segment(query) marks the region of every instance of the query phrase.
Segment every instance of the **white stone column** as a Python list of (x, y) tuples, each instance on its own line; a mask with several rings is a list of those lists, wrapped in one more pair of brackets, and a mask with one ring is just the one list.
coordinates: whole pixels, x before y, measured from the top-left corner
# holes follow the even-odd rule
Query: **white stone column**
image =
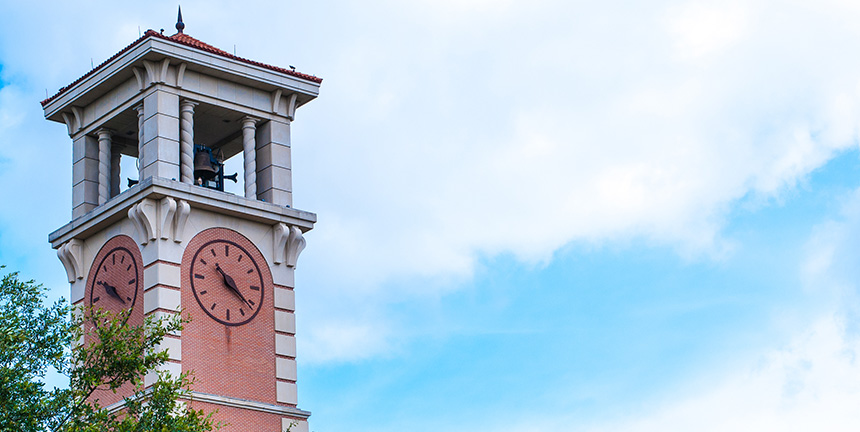
[(110, 171), (111, 155), (111, 131), (107, 129), (102, 128), (97, 131), (99, 152), (98, 153), (98, 204), (102, 206), (110, 197), (110, 183), (111, 175)]
[(258, 119), (249, 116), (243, 117), (243, 124), (242, 128), (243, 134), (244, 179), (245, 197), (251, 199), (257, 199), (256, 173), (256, 123)]
[(194, 168), (193, 164), (194, 146), (193, 127), (194, 129), (194, 108), (198, 103), (185, 99), (183, 99), (180, 105), (180, 182), (194, 184)]
[(136, 111), (138, 116), (138, 159), (137, 163), (138, 171), (138, 180), (142, 182), (142, 173), (143, 167), (142, 163), (144, 142), (144, 104), (143, 102), (134, 107)]
[(121, 154), (119, 145), (113, 144), (111, 147), (110, 172), (110, 198), (112, 198), (120, 193), (121, 169)]

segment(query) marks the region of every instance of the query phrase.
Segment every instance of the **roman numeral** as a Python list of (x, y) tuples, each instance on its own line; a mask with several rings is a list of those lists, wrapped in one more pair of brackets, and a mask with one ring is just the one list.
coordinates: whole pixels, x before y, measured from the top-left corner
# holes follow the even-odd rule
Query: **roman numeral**
[(228, 308), (226, 311), (226, 320), (229, 321), (230, 319), (230, 311)]
[(215, 306), (216, 308), (216, 303), (213, 303), (210, 308), (210, 310), (214, 310)]
[(213, 257), (217, 256), (214, 250), (214, 248), (210, 249), (211, 254), (212, 252)]
[(250, 289), (256, 291), (260, 291), (260, 287), (254, 286), (250, 286)]
[(200, 292), (201, 295), (205, 295), (208, 291), (205, 290), (203, 291)]
[(244, 316), (245, 316), (245, 314), (242, 308), (239, 309), (241, 315)]
[(253, 306), (256, 304), (252, 301), (254, 300), (248, 300), (248, 303), (252, 306)]
[(132, 264), (129, 264), (127, 268), (127, 271), (129, 271), (132, 266)]
[(120, 262), (121, 264), (124, 263), (125, 256), (124, 254), (121, 258)]
[(244, 256), (240, 254), (238, 259), (237, 262), (241, 262), (241, 261), (243, 257)]
[(115, 266), (116, 262), (116, 255), (114, 255), (116, 254), (112, 255), (112, 264), (114, 264)]
[(250, 274), (255, 270), (252, 269), (250, 269), (245, 273)]
[(92, 301), (93, 303), (97, 303), (100, 299), (100, 297), (95, 297)]
[(225, 245), (225, 255), (228, 256), (229, 256), (229, 245)]
[(193, 276), (197, 279), (205, 279), (205, 276), (201, 274), (196, 274)]
[(135, 279), (131, 279), (129, 282), (129, 285), (131, 285), (135, 283), (136, 281), (136, 277)]

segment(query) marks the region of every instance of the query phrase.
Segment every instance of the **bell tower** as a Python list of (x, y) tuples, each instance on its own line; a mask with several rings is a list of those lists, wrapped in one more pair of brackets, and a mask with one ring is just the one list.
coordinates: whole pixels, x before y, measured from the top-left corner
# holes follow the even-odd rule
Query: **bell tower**
[[(169, 36), (150, 30), (119, 52), (41, 103), (47, 119), (65, 124), (72, 143), (73, 164), (71, 221), (48, 236), (67, 272), (73, 303), (114, 310), (131, 309), (130, 321), (141, 322), (148, 315), (190, 314), (192, 320), (182, 331), (163, 340), (170, 359), (164, 370), (173, 374), (195, 371), (190, 405), (217, 412), (215, 419), (228, 423), (226, 431), (280, 431), (295, 421), (294, 431), (307, 431), (310, 412), (299, 409), (297, 397), (294, 273), (299, 255), (305, 246), (303, 234), (313, 228), (317, 215), (292, 208), (290, 131), (297, 109), (317, 97), (321, 78), (243, 58), (207, 44), (185, 33), (180, 11), (176, 34)], [(131, 389), (118, 395), (100, 394), (100, 404), (120, 408)], [(225, 162), (235, 157), (241, 160), (241, 171), (233, 175), (225, 171)], [(225, 192), (225, 181), (243, 185), (240, 195)], [(146, 376), (145, 385), (152, 385), (155, 376)]]

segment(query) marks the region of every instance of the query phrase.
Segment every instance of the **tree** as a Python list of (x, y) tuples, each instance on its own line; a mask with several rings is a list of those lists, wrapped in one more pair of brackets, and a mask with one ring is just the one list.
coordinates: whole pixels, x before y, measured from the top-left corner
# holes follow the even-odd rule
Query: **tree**
[[(184, 321), (178, 316), (170, 319), (147, 318), (142, 326), (127, 325), (128, 312), (113, 314), (99, 310), (71, 308), (63, 299), (48, 306), (44, 304), (46, 288), (31, 281), (21, 281), (16, 273), (4, 275), (0, 284), (0, 431), (33, 432), (87, 432), (106, 431), (121, 432), (168, 431), (189, 432), (208, 431), (220, 428), (207, 413), (186, 407), (181, 399), (188, 395), (191, 381), (187, 373), (175, 378), (160, 372), (154, 385), (147, 389), (143, 389), (143, 377), (167, 362), (167, 352), (155, 350), (167, 334), (181, 330)], [(113, 413), (90, 398), (97, 389), (117, 390), (126, 383), (135, 384), (134, 396), (126, 398), (124, 409)], [(50, 366), (69, 376), (69, 388), (46, 390), (43, 380)], [(85, 332), (89, 332), (86, 344), (78, 344)], [(84, 325), (94, 321), (100, 322), (98, 326)]]

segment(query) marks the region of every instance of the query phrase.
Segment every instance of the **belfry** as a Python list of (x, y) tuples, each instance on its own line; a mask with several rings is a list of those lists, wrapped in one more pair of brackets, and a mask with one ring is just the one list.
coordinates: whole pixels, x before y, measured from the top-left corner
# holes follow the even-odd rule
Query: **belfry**
[[(46, 119), (66, 124), (73, 148), (72, 220), (48, 236), (68, 274), (73, 304), (131, 311), (130, 322), (141, 323), (145, 316), (186, 313), (193, 317), (180, 334), (168, 336), (162, 344), (171, 359), (164, 369), (172, 375), (194, 370), (191, 406), (217, 412), (215, 419), (228, 423), (227, 431), (279, 431), (294, 423), (293, 431), (307, 431), (310, 412), (298, 409), (297, 393), (294, 276), (297, 260), (305, 245), (303, 234), (313, 228), (317, 215), (292, 208), (290, 129), (297, 109), (317, 97), (321, 78), (242, 58), (211, 46), (185, 33), (181, 13), (172, 37), (150, 30), (116, 54), (41, 103)], [(233, 157), (241, 158), (243, 171), (229, 176), (223, 163)], [(102, 394), (102, 403), (121, 408), (125, 394)], [(237, 195), (224, 191), (226, 181), (241, 183), (244, 194)], [(151, 385), (155, 376), (146, 376), (145, 385)]]

